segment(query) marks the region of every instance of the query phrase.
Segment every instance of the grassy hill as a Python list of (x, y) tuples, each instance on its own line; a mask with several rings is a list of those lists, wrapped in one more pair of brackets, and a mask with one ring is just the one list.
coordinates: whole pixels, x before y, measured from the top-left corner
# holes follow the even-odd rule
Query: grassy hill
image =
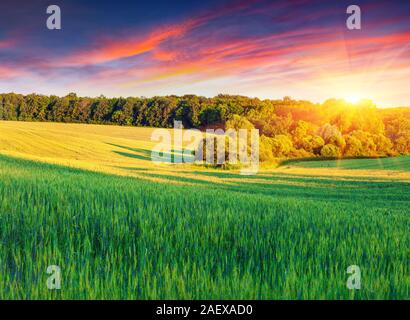
[[(103, 174), (0, 156), (0, 250), (1, 298), (78, 298), (172, 299), (179, 298), (208, 299), (268, 299), (272, 298), (291, 299), (326, 298), (340, 299), (409, 298), (408, 256), (410, 219), (408, 213), (410, 198), (410, 183), (375, 182), (358, 180), (315, 179), (283, 176), (269, 176), (250, 182), (238, 175), (236, 184), (203, 183), (199, 186), (177, 185)], [(355, 292), (346, 289), (346, 267), (359, 264), (363, 273), (363, 289)], [(47, 265), (59, 265), (63, 271), (62, 290), (54, 293), (46, 288)]]
[[(159, 174), (199, 179), (192, 171), (210, 171), (202, 167), (187, 165), (174, 165), (167, 163), (160, 165), (154, 164), (151, 160), (151, 151), (155, 143), (150, 140), (154, 129), (148, 128), (74, 124), (52, 123), (0, 121), (0, 154), (32, 160), (101, 172), (129, 176), (158, 181), (164, 181)], [(321, 162), (300, 162), (274, 169), (275, 173), (306, 175), (355, 176), (371, 177), (398, 178), (410, 180), (410, 171), (401, 171), (394, 167), (389, 170), (376, 170), (365, 167), (352, 171), (337, 165), (327, 165), (326, 161)], [(260, 167), (260, 175), (273, 171), (268, 168)], [(214, 176), (198, 177), (205, 181), (210, 180), (215, 181)], [(175, 154), (174, 146), (170, 146), (169, 154)], [(152, 177), (142, 174), (143, 172), (157, 175)], [(230, 180), (231, 175), (225, 175), (223, 180)], [(386, 160), (396, 162), (397, 159)]]
[[(263, 170), (256, 176), (243, 176), (234, 172), (205, 169), (193, 166), (153, 165), (146, 153), (150, 146), (150, 129), (78, 125), (17, 123), (0, 122), (0, 279), (0, 298), (63, 299), (274, 299), (408, 299), (410, 295), (409, 227), (410, 184), (403, 172), (394, 177), (380, 171), (340, 170), (328, 168), (282, 168), (275, 170)], [(46, 286), (48, 265), (59, 265), (62, 271), (62, 290), (50, 291)], [(347, 267), (358, 264), (362, 273), (362, 289), (354, 291), (346, 289)]]

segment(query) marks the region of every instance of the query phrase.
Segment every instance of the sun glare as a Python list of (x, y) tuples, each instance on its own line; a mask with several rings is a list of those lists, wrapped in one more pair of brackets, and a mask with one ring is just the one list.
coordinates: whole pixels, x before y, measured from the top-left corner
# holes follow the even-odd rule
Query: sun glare
[(361, 98), (357, 95), (349, 95), (351, 96), (346, 96), (345, 99), (347, 102), (354, 104), (358, 104), (356, 103), (360, 102)]

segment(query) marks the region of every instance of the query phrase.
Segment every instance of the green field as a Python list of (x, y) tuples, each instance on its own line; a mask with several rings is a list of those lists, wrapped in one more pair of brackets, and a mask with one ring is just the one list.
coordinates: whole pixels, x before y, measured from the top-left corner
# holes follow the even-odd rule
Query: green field
[(410, 171), (410, 156), (402, 156), (400, 157), (385, 158), (371, 159), (352, 159), (330, 160), (321, 160), (301, 161), (292, 161), (287, 164), (295, 166), (306, 168), (333, 168), (346, 169), (359, 170), (357, 169), (366, 170), (391, 170), (406, 171)]
[[(0, 298), (65, 299), (117, 298), (134, 299), (344, 299), (410, 299), (410, 183), (379, 178), (375, 181), (369, 178), (292, 175), (278, 172), (266, 173), (253, 180), (239, 175), (218, 171), (195, 171), (196, 179), (182, 174), (168, 175), (138, 169), (140, 176), (162, 175), (169, 183), (156, 182), (134, 177), (124, 177), (0, 156)], [(46, 288), (47, 265), (60, 265), (62, 272), (62, 290), (52, 292)], [(351, 264), (360, 266), (362, 274), (362, 289), (354, 291), (346, 289), (347, 269)], [(229, 184), (221, 181), (227, 176), (233, 179)], [(199, 179), (205, 176), (217, 181)]]

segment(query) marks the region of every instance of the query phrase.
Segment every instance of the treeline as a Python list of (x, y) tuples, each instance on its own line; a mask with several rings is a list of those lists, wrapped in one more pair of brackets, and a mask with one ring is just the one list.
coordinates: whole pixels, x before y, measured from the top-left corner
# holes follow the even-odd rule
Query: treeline
[(299, 101), (286, 97), (280, 100), (263, 100), (241, 96), (221, 95), (211, 98), (192, 95), (145, 98), (130, 97), (126, 98), (108, 98), (101, 96), (96, 98), (80, 97), (73, 93), (64, 97), (37, 95), (38, 94), (22, 95), (9, 93), (0, 95), (0, 120), (69, 122), (80, 123), (109, 124), (135, 126), (172, 127), (175, 120), (182, 121), (185, 128), (207, 128), (211, 127), (240, 128), (256, 128), (260, 130), (260, 159), (267, 162), (276, 157), (286, 158), (320, 156), (325, 157), (346, 157), (389, 156), (410, 153), (410, 108), (379, 109), (370, 101), (363, 101), (355, 106), (342, 100), (330, 99), (322, 104), (315, 104), (308, 101)]
[(198, 128), (223, 123), (235, 114), (244, 115), (251, 109), (257, 109), (267, 104), (272, 105), (270, 101), (263, 101), (237, 96), (228, 96), (222, 95), (212, 98), (208, 98), (191, 95), (181, 97), (173, 96), (146, 98), (137, 98), (133, 97), (123, 98), (108, 98), (101, 96), (97, 98), (79, 97), (73, 93), (63, 97), (39, 95), (35, 94), (25, 95), (11, 93), (7, 94), (0, 94), (0, 119), (7, 120), (36, 121), (65, 122), (103, 124), (112, 124), (132, 126), (172, 127), (175, 120), (181, 120), (186, 128)]

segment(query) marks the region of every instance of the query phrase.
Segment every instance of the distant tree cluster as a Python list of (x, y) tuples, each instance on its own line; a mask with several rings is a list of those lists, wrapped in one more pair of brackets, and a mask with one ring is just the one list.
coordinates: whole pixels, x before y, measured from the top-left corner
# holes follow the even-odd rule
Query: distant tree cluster
[(322, 104), (315, 104), (308, 101), (299, 101), (286, 97), (281, 100), (263, 100), (241, 96), (221, 95), (211, 98), (192, 95), (143, 98), (130, 97), (126, 98), (108, 98), (101, 96), (96, 98), (80, 97), (73, 93), (63, 97), (38, 95), (36, 94), (24, 95), (9, 93), (0, 95), (0, 120), (43, 121), (125, 125), (130, 126), (172, 127), (175, 120), (182, 121), (185, 128), (206, 128), (211, 127), (242, 128), (246, 129), (255, 128), (260, 130), (260, 160), (269, 161), (275, 158), (289, 158), (318, 156), (325, 157), (365, 157), (388, 156), (410, 153), (410, 108), (377, 109), (371, 101), (363, 101), (355, 106), (342, 100), (330, 99)]
[(304, 101), (296, 101), (285, 97), (281, 102), (275, 101), (273, 110), (252, 110), (246, 117), (253, 125), (261, 131), (261, 146), (260, 157), (262, 161), (269, 161), (276, 157), (289, 158), (314, 157), (338, 158), (345, 157), (371, 157), (392, 156), (410, 153), (410, 108), (377, 109), (371, 100), (364, 100), (355, 105), (350, 104), (343, 100), (330, 99), (319, 105)]

